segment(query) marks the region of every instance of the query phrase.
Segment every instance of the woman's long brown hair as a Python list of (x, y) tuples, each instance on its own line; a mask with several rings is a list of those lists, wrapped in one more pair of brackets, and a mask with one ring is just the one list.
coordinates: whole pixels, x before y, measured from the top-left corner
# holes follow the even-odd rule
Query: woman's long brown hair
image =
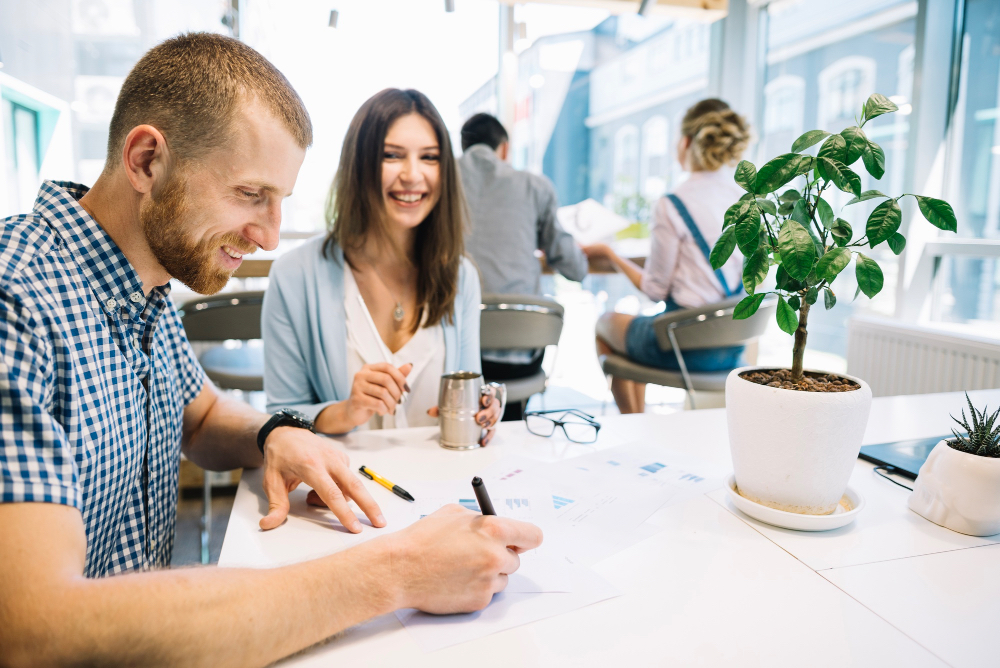
[(324, 256), (338, 244), (347, 253), (361, 253), (367, 241), (373, 236), (382, 244), (392, 245), (382, 191), (382, 167), (385, 138), (390, 127), (401, 116), (415, 112), (428, 121), (434, 130), (439, 146), (440, 198), (428, 216), (417, 228), (413, 260), (418, 270), (417, 289), (418, 316), (413, 327), (414, 333), (426, 314), (425, 326), (433, 326), (446, 317), (449, 324), (453, 319), (460, 263), (464, 253), (465, 204), (449, 135), (437, 110), (426, 96), (415, 90), (385, 89), (367, 100), (354, 116), (344, 140), (338, 170), (331, 186), (326, 208), (327, 221), (330, 231), (323, 246)]

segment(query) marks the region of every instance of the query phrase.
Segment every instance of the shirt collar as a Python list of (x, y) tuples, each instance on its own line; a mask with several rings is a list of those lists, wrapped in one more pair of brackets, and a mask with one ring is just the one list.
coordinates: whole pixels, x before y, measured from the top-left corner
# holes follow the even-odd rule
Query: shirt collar
[(169, 293), (169, 285), (160, 286), (151, 291), (148, 301), (143, 292), (143, 285), (139, 275), (118, 246), (100, 224), (78, 203), (90, 189), (86, 186), (70, 182), (43, 181), (33, 209), (46, 220), (78, 262), (87, 276), (91, 288), (104, 309), (112, 316), (118, 315), (124, 307), (133, 320), (141, 319), (148, 302), (160, 303)]

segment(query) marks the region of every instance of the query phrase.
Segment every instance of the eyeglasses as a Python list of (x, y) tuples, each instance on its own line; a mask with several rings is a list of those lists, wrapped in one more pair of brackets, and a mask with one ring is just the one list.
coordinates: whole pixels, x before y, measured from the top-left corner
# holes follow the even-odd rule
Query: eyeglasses
[(524, 418), (527, 429), (533, 434), (545, 437), (551, 436), (555, 431), (556, 427), (561, 427), (567, 439), (572, 442), (579, 443), (595, 443), (601, 425), (591, 415), (576, 409), (554, 409), (552, 410), (534, 411), (526, 412)]

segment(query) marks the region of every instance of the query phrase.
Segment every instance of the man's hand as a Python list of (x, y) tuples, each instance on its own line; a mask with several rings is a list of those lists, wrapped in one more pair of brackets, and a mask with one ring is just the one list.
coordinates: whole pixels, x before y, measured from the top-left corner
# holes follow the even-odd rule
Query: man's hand
[(285, 519), (289, 511), (289, 493), (304, 482), (311, 487), (322, 501), (348, 530), (357, 533), (363, 528), (348, 503), (349, 499), (355, 501), (375, 527), (383, 527), (386, 523), (379, 507), (370, 495), (361, 480), (350, 468), (348, 456), (321, 437), (303, 429), (292, 427), (280, 427), (273, 430), (266, 440), (263, 488), (269, 500), (269, 513), (259, 521), (261, 529), (268, 530), (279, 526)]
[(347, 418), (353, 427), (363, 424), (376, 414), (383, 416), (393, 414), (400, 402), (403, 392), (410, 390), (406, 378), (412, 369), (412, 364), (406, 364), (398, 368), (388, 363), (365, 364), (355, 375), (352, 384), (350, 396), (346, 401)]
[(453, 504), (444, 507), (400, 532), (382, 538), (391, 548), (392, 577), (399, 584), (401, 595), (397, 607), (418, 609), (435, 614), (470, 612), (487, 607), (494, 593), (504, 590), (509, 576), (520, 566), (519, 553), (539, 547), (543, 538), (541, 529), (529, 523), (492, 516), (484, 516)]

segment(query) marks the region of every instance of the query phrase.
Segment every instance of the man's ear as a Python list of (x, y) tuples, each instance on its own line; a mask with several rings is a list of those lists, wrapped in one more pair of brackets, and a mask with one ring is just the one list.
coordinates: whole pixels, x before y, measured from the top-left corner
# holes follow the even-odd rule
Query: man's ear
[(164, 183), (169, 172), (170, 155), (165, 139), (158, 129), (150, 125), (140, 125), (131, 130), (125, 140), (122, 153), (122, 162), (127, 177), (136, 192), (144, 194), (151, 193), (156, 186)]
[(505, 141), (498, 145), (496, 152), (497, 156), (503, 161), (506, 161), (508, 157), (509, 145), (509, 141)]

